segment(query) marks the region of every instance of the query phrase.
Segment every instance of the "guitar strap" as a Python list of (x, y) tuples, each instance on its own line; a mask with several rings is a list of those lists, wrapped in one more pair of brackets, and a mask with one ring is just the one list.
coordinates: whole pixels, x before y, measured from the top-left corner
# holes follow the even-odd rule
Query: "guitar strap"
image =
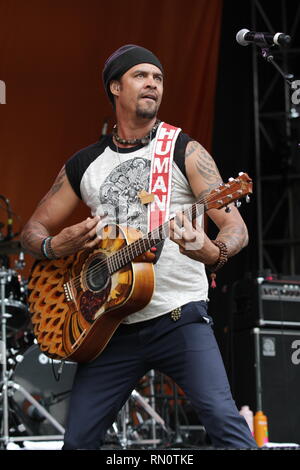
[[(169, 214), (172, 185), (172, 171), (175, 143), (181, 129), (168, 124), (164, 122), (159, 124), (154, 143), (151, 164), (149, 192), (154, 195), (154, 200), (148, 206), (148, 229), (150, 232), (168, 220)], [(164, 240), (156, 246), (156, 258), (155, 263), (157, 262), (163, 248)]]

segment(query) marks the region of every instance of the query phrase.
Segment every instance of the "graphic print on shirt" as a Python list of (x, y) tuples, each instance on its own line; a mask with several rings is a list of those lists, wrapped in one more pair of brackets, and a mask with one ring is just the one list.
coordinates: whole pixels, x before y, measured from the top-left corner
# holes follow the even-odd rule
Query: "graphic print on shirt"
[(114, 168), (104, 181), (100, 188), (99, 197), (102, 208), (107, 212), (107, 216), (110, 222), (117, 224), (128, 225), (144, 233), (147, 233), (147, 207), (141, 203), (138, 194), (143, 190), (148, 190), (149, 186), (150, 169), (151, 161), (143, 158), (136, 157), (120, 164)]

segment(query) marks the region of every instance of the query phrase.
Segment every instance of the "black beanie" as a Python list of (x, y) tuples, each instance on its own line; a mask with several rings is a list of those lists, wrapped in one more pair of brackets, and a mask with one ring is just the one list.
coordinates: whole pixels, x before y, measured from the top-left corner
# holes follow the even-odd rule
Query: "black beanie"
[(118, 79), (131, 68), (141, 63), (148, 63), (156, 66), (163, 72), (163, 68), (159, 60), (152, 52), (145, 48), (133, 44), (129, 44), (121, 47), (117, 50), (106, 60), (102, 74), (104, 86), (107, 94), (111, 102), (114, 103), (114, 98), (110, 90), (110, 84), (111, 80)]

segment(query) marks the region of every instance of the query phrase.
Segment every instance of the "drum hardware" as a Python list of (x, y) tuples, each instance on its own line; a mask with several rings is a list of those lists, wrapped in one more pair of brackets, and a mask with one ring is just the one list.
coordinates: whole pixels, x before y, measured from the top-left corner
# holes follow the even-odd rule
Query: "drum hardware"
[(19, 270), (23, 270), (25, 266), (26, 263), (25, 262), (24, 252), (22, 251), (19, 252), (19, 256), (18, 258), (15, 262), (15, 269)]
[[(130, 397), (119, 412), (118, 419), (112, 424), (112, 432), (116, 437), (122, 449), (126, 449), (132, 446), (149, 446), (152, 448), (156, 448), (158, 444), (162, 444), (162, 440), (157, 438), (155, 433), (153, 433), (152, 419), (157, 424), (161, 426), (164, 431), (169, 432), (164, 421), (161, 417), (147, 402), (136, 390), (133, 390)], [(131, 402), (135, 402), (147, 412), (151, 418), (150, 423), (148, 421), (144, 421), (140, 413), (136, 413), (139, 420), (138, 425), (135, 425), (131, 422), (130, 415)], [(148, 439), (145, 438), (140, 431), (145, 431), (146, 428)], [(108, 430), (108, 435), (111, 433)]]
[[(120, 411), (116, 420), (113, 424), (111, 429), (107, 433), (107, 439), (115, 437), (123, 450), (134, 446), (144, 446), (152, 448), (156, 448), (159, 444), (163, 445), (163, 440), (157, 436), (157, 425), (164, 432), (168, 440), (173, 432), (167, 425), (165, 421), (155, 409), (155, 392), (154, 388), (155, 372), (152, 370), (147, 373), (148, 384), (150, 393), (150, 398), (143, 397), (135, 388), (131, 393), (129, 398)], [(151, 419), (144, 419), (139, 409), (143, 410)], [(133, 422), (132, 415), (134, 410), (135, 421), (139, 422)]]
[(0, 255), (8, 255), (17, 254), (21, 252), (22, 251), (22, 247), (20, 241), (6, 241), (0, 240)]
[[(153, 410), (155, 410), (156, 403), (155, 398), (155, 391), (154, 386), (155, 376), (155, 372), (154, 370), (150, 370), (148, 374), (149, 378), (150, 401), (150, 404)], [(150, 413), (150, 416), (152, 416), (152, 437), (155, 442), (156, 439), (156, 423), (157, 419), (154, 415)], [(162, 423), (160, 423), (165, 431), (166, 427), (164, 422), (162, 419)]]
[(200, 422), (188, 399), (172, 379), (152, 370), (139, 382), (138, 390), (134, 390), (128, 400), (119, 413), (116, 421), (108, 431), (105, 445), (119, 446), (123, 449), (132, 448), (152, 448), (163, 449), (176, 447), (185, 448), (198, 448), (207, 444), (207, 435), (204, 427)]
[(4, 302), (5, 302), (5, 306), (7, 322), (7, 333), (9, 337), (15, 334), (23, 328), (29, 320), (27, 303), (26, 302), (26, 290), (24, 282), (19, 274), (15, 271), (11, 269), (6, 269), (5, 297)]
[[(14, 372), (13, 367), (8, 367), (13, 365), (15, 360), (19, 362), (20, 358), (14, 359), (7, 348), (7, 337), (9, 329), (9, 323), (14, 320), (14, 310), (8, 310), (21, 307), (18, 301), (11, 296), (6, 299), (7, 289), (10, 285), (15, 273), (11, 270), (0, 268), (0, 280), (1, 322), (0, 363), (2, 367), (1, 376), (2, 423), (2, 433), (0, 440), (5, 449), (9, 442), (17, 441), (21, 441), (26, 438), (28, 441), (28, 436), (16, 436), (10, 435), (10, 421), (12, 416), (18, 414), (18, 404), (15, 400), (15, 394), (17, 393), (36, 410), (46, 420), (59, 432), (59, 436), (53, 436), (52, 438), (61, 439), (64, 433), (64, 428), (46, 409), (33, 395), (26, 390), (26, 387), (15, 381), (13, 376)], [(51, 439), (50, 436), (30, 436), (30, 440), (36, 440)], [(26, 425), (22, 427), (22, 417), (20, 416), (19, 432), (26, 429)]]
[(178, 396), (178, 392), (177, 387), (175, 383), (173, 383), (174, 406), (174, 422), (175, 432), (174, 441), (176, 445), (181, 444), (182, 446), (183, 440), (183, 439), (181, 435), (179, 421), (179, 413)]

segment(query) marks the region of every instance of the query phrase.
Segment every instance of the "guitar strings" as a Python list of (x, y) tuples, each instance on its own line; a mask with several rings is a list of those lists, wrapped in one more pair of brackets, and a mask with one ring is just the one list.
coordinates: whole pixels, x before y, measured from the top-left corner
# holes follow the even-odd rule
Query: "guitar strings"
[[(142, 237), (127, 245), (126, 245), (118, 251), (112, 254), (107, 256), (104, 260), (99, 261), (97, 265), (87, 269), (86, 274), (93, 275), (99, 272), (104, 272), (109, 266), (109, 262), (114, 258), (116, 258), (116, 266), (118, 266), (117, 262), (119, 261), (123, 262), (122, 255), (126, 256), (129, 254), (134, 255), (133, 250), (136, 244), (138, 248), (138, 246), (145, 242), (149, 240), (149, 234), (159, 231), (163, 231), (163, 227), (168, 225), (171, 219), (147, 234), (146, 236)], [(207, 202), (211, 202), (216, 201), (220, 198), (220, 194), (213, 194), (208, 197), (203, 197), (201, 198), (187, 209), (183, 211), (183, 214), (188, 215), (192, 215), (195, 210), (197, 211), (197, 206), (200, 204), (207, 204)], [(75, 288), (80, 286), (81, 282), (81, 275), (78, 275), (73, 278), (71, 278), (68, 282), (72, 284)], [(162, 240), (159, 236), (158, 242), (154, 243), (154, 246)], [(151, 238), (151, 240), (156, 240), (156, 238)], [(116, 269), (112, 272), (115, 272), (119, 269)], [(148, 249), (152, 246), (150, 245)]]

